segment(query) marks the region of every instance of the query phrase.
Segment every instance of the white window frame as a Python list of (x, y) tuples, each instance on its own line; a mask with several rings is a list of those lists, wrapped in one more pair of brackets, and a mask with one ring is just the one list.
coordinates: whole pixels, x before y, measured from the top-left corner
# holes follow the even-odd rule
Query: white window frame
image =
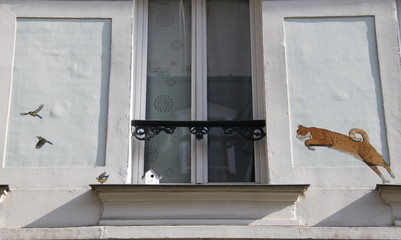
[[(129, 50), (132, 42), (131, 36), (132, 1), (127, 0), (97, 1), (25, 1), (1, 0), (2, 5), (0, 9), (0, 25), (3, 32), (0, 36), (0, 50), (1, 54), (0, 63), (0, 134), (0, 182), (6, 183), (13, 187), (28, 188), (36, 188), (41, 187), (50, 188), (87, 187), (88, 183), (97, 183), (96, 178), (102, 171), (107, 171), (110, 176), (108, 183), (127, 183), (127, 165), (130, 134), (129, 111), (130, 91), (130, 67), (131, 55)], [(109, 89), (105, 159), (105, 166), (71, 167), (12, 168), (4, 168), (7, 126), (11, 97), (11, 91), (13, 72), (15, 39), (17, 18), (21, 18), (88, 19), (111, 19), (111, 47)]]
[[(192, 120), (207, 120), (207, 109), (206, 88), (207, 76), (206, 21), (206, 0), (192, 0), (192, 67), (191, 86), (192, 90), (191, 99), (191, 116)], [(147, 47), (148, 27), (147, 29), (148, 13), (148, 0), (137, 0), (135, 5), (134, 34), (133, 73), (132, 96), (132, 119), (145, 119), (146, 105)], [(262, 47), (261, 0), (250, 0), (250, 33), (251, 49), (253, 105), (253, 119), (265, 119), (265, 96), (264, 91), (262, 54), (260, 50)], [(191, 167), (191, 183), (204, 184), (208, 183), (207, 139), (207, 135), (203, 141), (195, 141), (195, 137), (191, 135)], [(140, 180), (144, 174), (144, 141), (139, 141), (133, 138), (131, 151), (132, 157), (132, 163), (131, 167), (132, 177), (132, 183), (144, 183)], [(268, 184), (266, 152), (265, 148), (266, 142), (265, 138), (255, 143), (255, 183)]]
[(269, 164), (269, 172), (271, 183), (299, 183), (306, 182), (316, 187), (329, 186), (341, 187), (348, 186), (352, 182), (353, 186), (359, 186), (364, 187), (371, 186), (381, 181), (368, 166), (356, 167), (298, 167), (293, 165), (291, 150), (291, 143), (290, 136), (294, 135), (296, 130), (290, 126), (290, 116), (287, 83), (287, 73), (284, 30), (284, 18), (321, 17), (341, 17), (374, 16), (375, 22), (377, 47), (384, 108), (384, 113), (391, 167), (398, 179), (401, 173), (401, 166), (400, 162), (401, 156), (399, 133), (401, 129), (401, 122), (399, 116), (400, 90), (401, 92), (399, 56), (398, 29), (396, 7), (396, 1), (385, 1), (367, 0), (363, 1), (351, 0), (325, 0), (320, 1), (306, 0), (272, 1), (267, 0), (262, 2), (263, 19), (264, 55), (267, 96), (267, 123), (268, 127), (267, 134), (267, 141)]

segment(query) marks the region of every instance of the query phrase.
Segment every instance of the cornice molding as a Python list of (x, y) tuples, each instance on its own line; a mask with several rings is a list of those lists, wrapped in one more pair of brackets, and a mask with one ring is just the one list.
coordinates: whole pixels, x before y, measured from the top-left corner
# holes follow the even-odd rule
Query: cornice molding
[(394, 225), (397, 226), (401, 226), (401, 185), (377, 184), (379, 185), (376, 185), (376, 191), (378, 191), (382, 199), (384, 199), (390, 206), (392, 210), (394, 221)]
[(300, 196), (307, 190), (308, 185), (103, 185), (89, 185), (95, 191), (103, 205), (102, 215), (100, 221), (100, 225), (159, 225), (176, 224), (183, 225), (204, 224), (208, 225), (223, 224), (282, 225), (298, 225), (295, 208), (295, 204)]

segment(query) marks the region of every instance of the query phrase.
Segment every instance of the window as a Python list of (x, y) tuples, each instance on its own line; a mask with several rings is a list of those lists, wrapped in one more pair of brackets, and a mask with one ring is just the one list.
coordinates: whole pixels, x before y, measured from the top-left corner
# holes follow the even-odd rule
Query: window
[[(258, 43), (258, 37), (255, 33), (255, 28), (259, 27), (257, 1), (239, 0), (234, 1), (222, 0), (168, 0), (138, 1), (137, 8), (138, 15), (137, 26), (148, 26), (137, 30), (137, 42), (143, 44), (137, 48), (136, 56), (139, 62), (134, 63), (137, 71), (135, 90), (134, 119), (199, 121), (200, 120), (241, 120), (264, 119), (261, 88), (258, 55), (254, 49)], [(151, 169), (156, 170), (162, 177), (160, 183), (262, 182), (261, 167), (263, 152), (262, 143), (247, 140), (238, 134), (226, 135), (221, 128), (211, 128), (204, 139), (197, 141), (188, 128), (180, 127), (171, 134), (161, 134), (146, 143), (133, 141), (134, 182), (139, 182), (144, 173)]]

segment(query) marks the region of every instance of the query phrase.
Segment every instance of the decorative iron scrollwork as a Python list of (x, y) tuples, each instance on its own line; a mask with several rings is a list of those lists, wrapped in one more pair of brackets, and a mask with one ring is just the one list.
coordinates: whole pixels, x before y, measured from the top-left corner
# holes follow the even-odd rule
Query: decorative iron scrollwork
[(232, 134), (235, 132), (236, 132), (248, 140), (253, 141), (257, 141), (261, 139), (265, 136), (266, 136), (265, 132), (263, 131), (263, 127), (259, 126), (249, 126), (247, 127), (223, 127), (225, 133), (228, 134)]
[(135, 138), (139, 140), (150, 140), (161, 132), (165, 132), (167, 134), (174, 134), (177, 127), (188, 127), (191, 133), (194, 134), (197, 140), (202, 140), (206, 134), (208, 134), (210, 127), (219, 127), (223, 128), (225, 134), (230, 134), (237, 133), (246, 139), (252, 141), (257, 141), (261, 139), (266, 136), (264, 129), (265, 127), (265, 120), (236, 121), (165, 121), (143, 120), (133, 120), (131, 125), (134, 127), (132, 133)]
[(136, 126), (133, 132), (133, 136), (139, 140), (150, 140), (157, 135), (162, 131), (168, 134), (173, 134), (175, 130), (176, 127), (155, 126), (150, 126), (141, 125), (137, 126)]
[(190, 130), (191, 134), (194, 134), (196, 139), (198, 140), (202, 140), (204, 135), (208, 134), (209, 130), (209, 128), (204, 126), (192, 126), (194, 127), (190, 127)]

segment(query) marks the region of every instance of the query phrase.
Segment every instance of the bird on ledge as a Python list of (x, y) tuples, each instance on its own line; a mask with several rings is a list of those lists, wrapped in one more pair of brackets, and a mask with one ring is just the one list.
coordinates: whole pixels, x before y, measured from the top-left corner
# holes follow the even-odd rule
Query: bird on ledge
[(109, 176), (110, 175), (106, 175), (106, 172), (104, 172), (101, 174), (96, 178), (98, 182), (102, 184), (106, 182)]

